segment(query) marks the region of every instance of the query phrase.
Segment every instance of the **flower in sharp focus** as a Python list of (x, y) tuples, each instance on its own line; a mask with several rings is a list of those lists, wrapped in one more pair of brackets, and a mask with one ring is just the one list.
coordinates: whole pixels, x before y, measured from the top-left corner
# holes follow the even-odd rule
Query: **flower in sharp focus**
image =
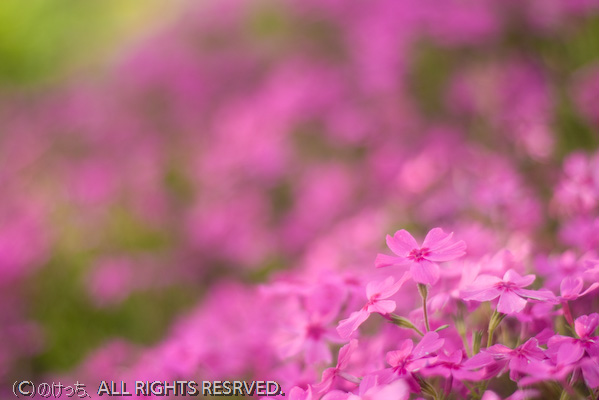
[(511, 269), (504, 274), (503, 279), (492, 275), (479, 275), (471, 284), (461, 291), (461, 298), (465, 300), (472, 300), (481, 302), (490, 301), (498, 297), (497, 311), (504, 314), (514, 314), (523, 310), (527, 302), (527, 299), (533, 299), (541, 301), (549, 301), (554, 302), (556, 299), (552, 292), (545, 290), (531, 290), (523, 288), (531, 285), (536, 278), (533, 274), (527, 275), (523, 277)]
[(558, 364), (570, 364), (578, 362), (582, 357), (586, 355), (590, 357), (599, 357), (599, 336), (592, 336), (599, 325), (599, 314), (593, 313), (591, 314), (578, 317), (575, 321), (575, 330), (577, 338), (558, 335), (553, 336), (548, 342), (548, 355)]
[(584, 282), (582, 278), (578, 277), (565, 277), (562, 281), (560, 285), (560, 300), (565, 301), (572, 301), (586, 295), (599, 287), (599, 282), (596, 282), (590, 285), (585, 291), (581, 292), (583, 287)]
[(387, 235), (386, 242), (388, 246), (397, 256), (392, 256), (381, 254), (378, 255), (375, 262), (377, 267), (384, 267), (393, 265), (403, 267), (410, 267), (410, 271), (414, 280), (418, 283), (434, 285), (440, 277), (440, 268), (437, 263), (456, 259), (464, 255), (466, 250), (466, 245), (464, 241), (456, 241), (452, 240), (453, 233), (446, 234), (441, 228), (433, 228), (426, 236), (421, 246), (419, 245), (411, 234), (405, 230), (399, 230), (393, 236)]
[(537, 362), (546, 359), (543, 349), (539, 347), (539, 341), (535, 338), (531, 338), (519, 347), (512, 349), (501, 344), (497, 344), (483, 350), (479, 353), (475, 355), (463, 364), (468, 368), (476, 368), (487, 367), (487, 373), (494, 376), (502, 372), (505, 368), (509, 366), (511, 380), (517, 381), (520, 372), (527, 372), (531, 362)]
[(425, 376), (441, 376), (448, 380), (448, 387), (451, 388), (454, 379), (461, 381), (467, 380), (472, 381), (478, 381), (483, 379), (483, 373), (480, 371), (472, 371), (466, 367), (462, 361), (464, 354), (462, 350), (456, 350), (448, 354), (447, 352), (440, 351), (433, 365), (423, 370), (422, 373)]
[(406, 379), (406, 381), (413, 391), (417, 392), (420, 391), (420, 386), (412, 374), (434, 363), (434, 356), (439, 349), (445, 344), (445, 339), (440, 338), (437, 332), (427, 332), (415, 346), (412, 340), (408, 339), (402, 342), (398, 350), (388, 352), (386, 356), (386, 360), (390, 367), (378, 372), (380, 382), (388, 383), (400, 378)]

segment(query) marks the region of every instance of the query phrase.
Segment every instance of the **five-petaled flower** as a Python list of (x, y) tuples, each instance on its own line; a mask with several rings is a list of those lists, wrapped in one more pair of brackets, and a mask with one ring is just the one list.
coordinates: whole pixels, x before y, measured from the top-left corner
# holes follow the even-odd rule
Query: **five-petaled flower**
[(376, 267), (396, 266), (405, 267), (410, 267), (410, 271), (413, 278), (417, 283), (434, 285), (440, 277), (440, 268), (438, 262), (448, 261), (456, 259), (464, 255), (466, 250), (466, 245), (464, 241), (452, 241), (453, 233), (447, 234), (440, 228), (433, 228), (426, 236), (421, 246), (419, 245), (411, 234), (405, 230), (399, 230), (393, 236), (387, 235), (386, 242), (388, 246), (397, 256), (392, 256), (381, 254), (378, 255), (375, 262)]
[(527, 302), (527, 299), (533, 299), (541, 301), (549, 301), (554, 302), (556, 299), (552, 292), (545, 290), (529, 290), (524, 288), (531, 285), (536, 278), (533, 274), (527, 275), (523, 277), (511, 269), (504, 274), (503, 279), (490, 275), (479, 275), (471, 284), (461, 291), (461, 298), (465, 300), (472, 300), (481, 302), (493, 300), (498, 297), (497, 311), (504, 314), (514, 314), (523, 310)]

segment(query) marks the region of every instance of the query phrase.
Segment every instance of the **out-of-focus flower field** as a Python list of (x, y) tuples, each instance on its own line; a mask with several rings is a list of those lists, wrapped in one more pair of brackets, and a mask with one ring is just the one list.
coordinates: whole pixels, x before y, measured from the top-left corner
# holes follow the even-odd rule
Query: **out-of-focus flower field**
[(598, 0), (281, 0), (132, 1), (0, 1), (0, 397), (11, 398), (14, 381), (85, 383), (93, 399), (100, 380), (277, 380), (290, 400), (381, 399), (596, 399), (599, 394), (599, 4)]

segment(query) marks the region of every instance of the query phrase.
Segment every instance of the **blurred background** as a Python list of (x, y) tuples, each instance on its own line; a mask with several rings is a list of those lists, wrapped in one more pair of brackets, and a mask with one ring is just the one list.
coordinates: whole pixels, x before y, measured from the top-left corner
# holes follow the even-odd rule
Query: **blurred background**
[[(573, 242), (585, 251), (596, 248), (594, 220), (577, 230), (584, 238), (560, 235), (560, 219), (550, 206), (564, 159), (573, 152), (596, 152), (599, 142), (599, 15), (596, 1), (534, 0), (523, 5), (515, 0), (390, 1), (147, 1), (3, 0), (0, 4), (0, 386), (9, 387), (16, 378), (40, 379), (57, 374), (83, 374), (87, 364), (115, 374), (150, 349), (161, 346), (186, 315), (226, 303), (227, 293), (245, 291), (291, 270), (369, 268), (387, 233), (402, 226), (422, 233), (437, 225), (459, 229), (478, 240), (480, 255), (498, 237), (550, 238), (541, 245), (548, 249)], [(249, 357), (211, 370), (218, 377), (251, 375)], [(206, 353), (199, 352), (187, 371), (195, 371)], [(210, 320), (201, 326), (218, 331), (221, 322)], [(221, 347), (238, 345), (235, 337)]]

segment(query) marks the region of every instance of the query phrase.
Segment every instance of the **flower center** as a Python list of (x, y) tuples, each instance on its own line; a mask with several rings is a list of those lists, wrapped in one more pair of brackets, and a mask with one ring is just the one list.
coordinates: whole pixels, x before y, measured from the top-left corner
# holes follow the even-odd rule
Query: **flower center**
[(307, 337), (315, 340), (319, 340), (321, 336), (325, 333), (325, 329), (322, 326), (314, 324), (311, 324), (306, 327), (306, 335)]
[(502, 281), (495, 284), (495, 287), (499, 289), (507, 290), (511, 290), (517, 287), (517, 286), (515, 283), (511, 282), (506, 282)]
[(430, 254), (430, 250), (428, 248), (424, 247), (425, 248), (417, 249), (413, 249), (409, 254), (407, 258), (414, 261), (419, 262), (426, 259), (424, 258)]

